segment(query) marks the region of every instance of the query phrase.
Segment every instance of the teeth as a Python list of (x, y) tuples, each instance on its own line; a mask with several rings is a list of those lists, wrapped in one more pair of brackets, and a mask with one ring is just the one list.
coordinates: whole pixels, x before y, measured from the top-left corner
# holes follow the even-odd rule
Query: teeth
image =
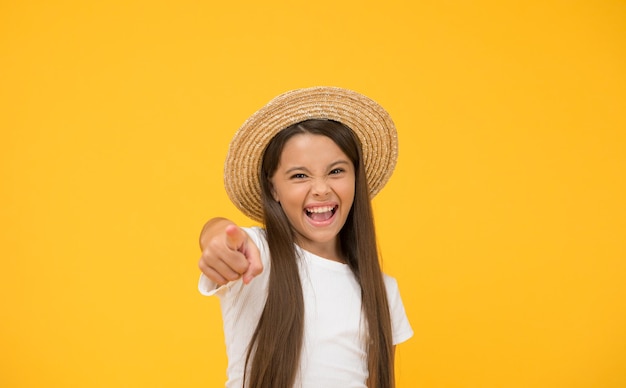
[(332, 211), (335, 208), (331, 206), (325, 206), (323, 207), (307, 208), (306, 211), (310, 213), (323, 213)]

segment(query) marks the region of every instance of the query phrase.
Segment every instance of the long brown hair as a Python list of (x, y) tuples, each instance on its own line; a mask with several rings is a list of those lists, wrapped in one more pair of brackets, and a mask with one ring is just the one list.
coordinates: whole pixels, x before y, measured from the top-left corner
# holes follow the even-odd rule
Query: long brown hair
[(355, 196), (352, 208), (339, 236), (340, 246), (347, 263), (361, 287), (363, 313), (366, 319), (368, 333), (366, 346), (369, 372), (368, 385), (372, 388), (391, 388), (395, 386), (394, 379), (393, 350), (390, 315), (382, 273), (380, 267), (373, 219), (360, 142), (350, 129), (337, 121), (313, 119), (293, 125), (281, 131), (272, 139), (264, 152), (260, 174), (264, 212), (264, 221), (271, 260), (267, 301), (250, 343), (246, 360), (244, 384), (247, 380), (250, 388), (289, 388), (293, 386), (298, 371), (304, 331), (304, 304), (295, 249), (295, 239), (293, 230), (279, 203), (273, 199), (270, 180), (277, 168), (284, 145), (294, 135), (306, 133), (326, 136), (335, 142), (353, 163), (355, 170)]

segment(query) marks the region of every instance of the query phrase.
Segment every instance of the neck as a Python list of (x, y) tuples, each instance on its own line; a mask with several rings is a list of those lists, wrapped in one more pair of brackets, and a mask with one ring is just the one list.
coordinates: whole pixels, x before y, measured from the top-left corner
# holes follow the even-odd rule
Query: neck
[(313, 244), (305, 242), (299, 241), (296, 242), (299, 247), (315, 255), (328, 260), (335, 261), (341, 263), (345, 263), (345, 258), (341, 251), (338, 238), (336, 241), (325, 243), (321, 243)]

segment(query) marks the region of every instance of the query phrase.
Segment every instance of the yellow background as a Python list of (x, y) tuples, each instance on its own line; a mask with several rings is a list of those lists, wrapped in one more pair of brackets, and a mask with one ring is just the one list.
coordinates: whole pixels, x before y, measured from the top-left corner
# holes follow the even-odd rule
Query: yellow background
[(397, 349), (399, 387), (626, 387), (626, 2), (617, 0), (557, 1), (247, 1), (3, 1), (0, 6), (0, 214), (2, 225), (0, 236), (0, 387), (216, 387), (224, 384), (226, 363), (218, 301), (197, 294), (197, 235), (205, 219), (219, 214), (249, 225), (228, 200), (222, 187), (222, 166), (230, 136), (249, 115), (277, 94), (293, 88), (317, 85), (343, 86), (371, 96), (390, 111), (398, 127), (401, 153), (395, 175), (374, 203), (385, 271), (398, 279), (415, 336)]

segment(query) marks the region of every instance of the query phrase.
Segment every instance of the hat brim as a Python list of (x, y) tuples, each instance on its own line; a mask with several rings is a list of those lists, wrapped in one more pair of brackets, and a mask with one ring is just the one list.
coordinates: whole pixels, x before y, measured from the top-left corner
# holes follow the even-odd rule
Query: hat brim
[(263, 222), (263, 211), (259, 173), (262, 156), (270, 140), (280, 131), (294, 124), (311, 119), (328, 119), (337, 121), (351, 128), (361, 142), (366, 175), (371, 199), (382, 189), (391, 176), (396, 164), (398, 152), (397, 134), (394, 123), (386, 110), (372, 99), (353, 91), (335, 87), (314, 87), (290, 91), (280, 95), (272, 100), (246, 120), (235, 134), (231, 142), (225, 163), (224, 172), (225, 189), (229, 197), (236, 207), (253, 220)]

